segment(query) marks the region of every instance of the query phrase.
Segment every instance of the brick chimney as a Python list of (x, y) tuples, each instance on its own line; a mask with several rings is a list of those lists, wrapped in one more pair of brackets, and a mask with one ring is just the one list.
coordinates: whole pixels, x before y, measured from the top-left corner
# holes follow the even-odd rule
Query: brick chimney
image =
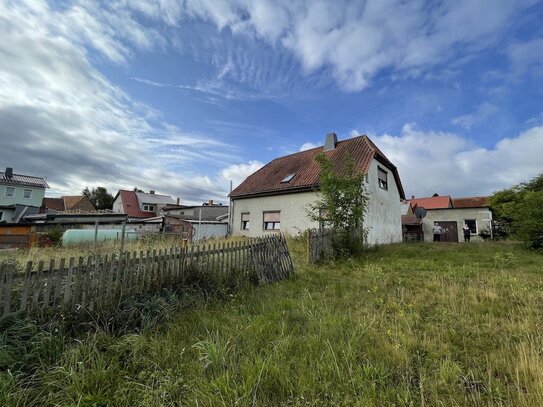
[(211, 198), (208, 202), (208, 206), (213, 206), (214, 202)]
[(338, 142), (336, 133), (332, 132), (327, 134), (325, 138), (324, 151), (330, 151), (335, 149), (337, 142)]
[(176, 204), (179, 205), (180, 203), (180, 198), (178, 197), (176, 201)]
[(13, 177), (13, 168), (11, 167), (7, 167), (5, 171), (5, 177), (9, 179)]
[(149, 193), (151, 194), (155, 194), (155, 191), (154, 190), (150, 190)]

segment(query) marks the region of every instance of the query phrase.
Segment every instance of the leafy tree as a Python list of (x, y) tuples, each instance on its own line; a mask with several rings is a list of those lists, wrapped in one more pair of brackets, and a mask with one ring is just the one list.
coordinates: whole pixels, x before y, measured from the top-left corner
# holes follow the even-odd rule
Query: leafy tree
[(109, 193), (105, 187), (96, 187), (91, 190), (87, 187), (85, 187), (82, 192), (83, 195), (89, 198), (94, 207), (98, 210), (107, 209), (112, 209), (113, 205), (114, 199), (113, 195)]
[(320, 188), (318, 201), (308, 207), (308, 216), (311, 220), (316, 221), (330, 228), (334, 234), (334, 243), (340, 251), (346, 251), (352, 254), (360, 249), (364, 242), (366, 233), (363, 229), (363, 220), (367, 205), (368, 199), (364, 181), (364, 174), (356, 169), (353, 159), (349, 158), (342, 169), (335, 168), (333, 162), (322, 152), (316, 158), (320, 168)]
[(494, 215), (494, 219), (497, 226), (498, 235), (515, 237), (524, 242), (528, 247), (535, 248), (539, 248), (543, 247), (543, 173), (526, 183), (522, 183), (506, 189), (497, 192), (491, 197), (490, 202)]

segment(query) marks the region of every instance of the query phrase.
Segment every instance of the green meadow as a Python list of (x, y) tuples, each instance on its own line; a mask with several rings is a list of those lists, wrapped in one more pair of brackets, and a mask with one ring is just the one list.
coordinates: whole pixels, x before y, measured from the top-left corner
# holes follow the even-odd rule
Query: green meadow
[(59, 323), (40, 324), (27, 320), (0, 320), (0, 406), (439, 406), (539, 406), (543, 405), (543, 256), (512, 243), (459, 244), (398, 244), (369, 250), (361, 257), (312, 265), (306, 264), (303, 240), (290, 241), (297, 274), (286, 282), (257, 286), (241, 281), (198, 284), (120, 305), (117, 313), (76, 331)]

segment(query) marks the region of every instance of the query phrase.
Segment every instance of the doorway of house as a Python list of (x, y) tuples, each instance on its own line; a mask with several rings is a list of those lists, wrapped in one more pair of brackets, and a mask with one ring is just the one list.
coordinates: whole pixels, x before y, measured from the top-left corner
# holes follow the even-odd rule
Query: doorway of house
[(442, 227), (443, 231), (441, 237), (441, 241), (444, 242), (458, 242), (458, 231), (457, 222), (455, 221), (438, 221), (439, 225)]

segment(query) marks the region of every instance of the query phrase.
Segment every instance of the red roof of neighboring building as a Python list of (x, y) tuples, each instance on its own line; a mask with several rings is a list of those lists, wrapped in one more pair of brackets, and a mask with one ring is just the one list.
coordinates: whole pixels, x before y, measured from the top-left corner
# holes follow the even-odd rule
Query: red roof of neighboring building
[[(275, 159), (251, 175), (230, 193), (232, 198), (259, 195), (272, 195), (281, 193), (305, 191), (320, 187), (320, 166), (314, 158), (324, 151), (324, 147), (318, 147)], [(401, 197), (406, 197), (396, 168), (366, 135), (337, 142), (335, 149), (324, 152), (330, 159), (336, 171), (340, 173), (346, 170), (349, 157), (353, 159), (356, 170), (367, 173), (374, 157), (392, 171)], [(296, 174), (289, 182), (281, 182), (284, 178), (292, 174)]]
[(454, 208), (468, 208), (487, 207), (489, 206), (488, 197), (465, 197), (461, 198), (453, 198), (452, 203)]
[(119, 190), (120, 195), (124, 213), (128, 215), (128, 217), (135, 218), (148, 218), (156, 216), (155, 212), (144, 211), (140, 210), (140, 208), (136, 193), (135, 191)]
[(449, 196), (435, 196), (437, 197), (417, 198), (411, 199), (410, 202), (412, 208), (418, 207), (422, 207), (428, 210), (431, 209), (443, 209), (452, 208), (451, 197)]
[(51, 209), (58, 211), (64, 211), (65, 209), (64, 202), (63, 198), (52, 198), (44, 197), (42, 201), (42, 206), (46, 208)]

